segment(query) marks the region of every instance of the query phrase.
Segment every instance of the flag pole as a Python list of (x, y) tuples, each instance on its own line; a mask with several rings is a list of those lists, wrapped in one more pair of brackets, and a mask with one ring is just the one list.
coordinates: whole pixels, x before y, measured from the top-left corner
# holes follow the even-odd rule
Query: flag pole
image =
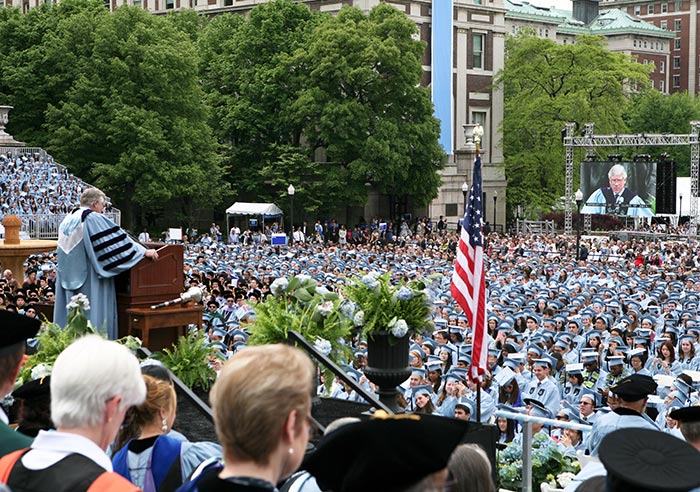
[[(476, 422), (481, 423), (481, 400), (482, 382), (482, 378), (480, 374), (477, 378), (477, 384), (476, 407)], [(480, 139), (478, 135), (475, 139), (475, 145), (476, 151), (475, 160), (479, 158), (480, 150)], [(474, 339), (472, 339), (472, 353), (473, 355), (474, 343)], [(483, 233), (483, 224), (482, 226), (482, 235)]]
[(469, 381), (478, 385), (475, 411), (477, 420), (481, 421), (481, 377), (488, 368), (487, 336), (485, 322), (485, 300), (483, 216), (482, 172), (479, 145), (483, 131), (477, 123), (473, 130), (473, 142), (469, 134), (467, 144), (474, 144), (476, 155), (472, 172), (473, 176), (461, 229), (455, 257), (455, 266), (450, 286), (452, 297), (464, 311), (469, 325), (473, 331), (472, 342), (472, 359), (468, 375)]

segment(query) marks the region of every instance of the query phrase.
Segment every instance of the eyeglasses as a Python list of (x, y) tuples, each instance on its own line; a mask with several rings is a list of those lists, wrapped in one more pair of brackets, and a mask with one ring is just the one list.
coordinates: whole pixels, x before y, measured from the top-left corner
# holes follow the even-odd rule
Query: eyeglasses
[(593, 403), (587, 402), (583, 402), (583, 401), (578, 404), (580, 405), (590, 405)]

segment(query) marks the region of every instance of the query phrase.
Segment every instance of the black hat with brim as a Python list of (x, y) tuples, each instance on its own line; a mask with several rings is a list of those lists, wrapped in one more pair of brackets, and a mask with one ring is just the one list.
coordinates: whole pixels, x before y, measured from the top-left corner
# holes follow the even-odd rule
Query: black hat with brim
[(412, 414), (389, 415), (379, 410), (372, 419), (344, 426), (324, 437), (314, 452), (306, 458), (301, 468), (311, 472), (321, 489), (336, 492), (386, 492), (399, 491), (418, 482), (427, 476), (445, 468), (454, 449), (462, 440), (470, 425), (464, 421), (437, 416)]
[(646, 492), (648, 491), (673, 492), (688, 491), (700, 485), (700, 454), (693, 446), (682, 440), (660, 431), (638, 428), (625, 428), (610, 433), (603, 440), (599, 448), (599, 457), (608, 472), (607, 492), (625, 491)]
[(644, 375), (634, 374), (627, 377), (609, 389), (623, 400), (627, 402), (634, 402), (645, 398), (650, 394), (656, 393), (657, 384), (652, 377)]
[(696, 422), (700, 421), (700, 406), (688, 406), (690, 407), (677, 408), (670, 412), (669, 416), (673, 419), (682, 422)]
[(22, 315), (6, 310), (0, 310), (0, 355), (11, 353), (15, 350), (28, 339), (35, 337), (41, 325), (39, 320)]

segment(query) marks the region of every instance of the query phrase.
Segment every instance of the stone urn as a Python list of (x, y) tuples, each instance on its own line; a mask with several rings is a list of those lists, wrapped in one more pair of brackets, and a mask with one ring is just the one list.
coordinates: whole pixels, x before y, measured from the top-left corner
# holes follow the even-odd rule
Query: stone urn
[(401, 338), (396, 338), (387, 331), (375, 333), (367, 338), (367, 364), (364, 373), (370, 381), (379, 387), (378, 392), (379, 400), (396, 413), (400, 413), (404, 411), (397, 402), (398, 391), (397, 387), (407, 379), (411, 373), (409, 365), (409, 339), (408, 335)]

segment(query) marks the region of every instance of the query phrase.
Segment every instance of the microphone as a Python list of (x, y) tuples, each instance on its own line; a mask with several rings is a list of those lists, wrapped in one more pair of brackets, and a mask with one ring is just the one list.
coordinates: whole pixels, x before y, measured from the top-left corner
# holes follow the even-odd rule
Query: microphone
[(150, 306), (151, 309), (154, 310), (172, 305), (189, 302), (191, 301), (196, 302), (200, 302), (205, 292), (204, 288), (199, 286), (189, 287), (189, 290), (185, 292), (175, 299)]

